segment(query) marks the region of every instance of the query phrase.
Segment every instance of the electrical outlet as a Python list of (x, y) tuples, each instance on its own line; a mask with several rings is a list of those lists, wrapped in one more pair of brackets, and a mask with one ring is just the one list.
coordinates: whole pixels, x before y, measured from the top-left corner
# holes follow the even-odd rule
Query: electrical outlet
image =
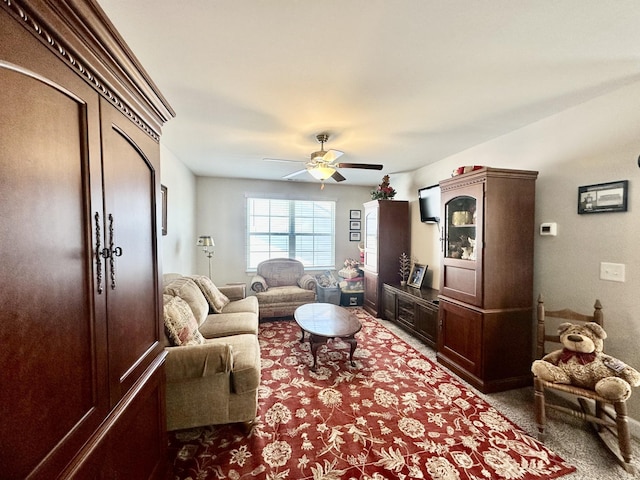
[(601, 262), (600, 267), (600, 279), (605, 280), (620, 282), (625, 282), (625, 264), (610, 263), (606, 262)]

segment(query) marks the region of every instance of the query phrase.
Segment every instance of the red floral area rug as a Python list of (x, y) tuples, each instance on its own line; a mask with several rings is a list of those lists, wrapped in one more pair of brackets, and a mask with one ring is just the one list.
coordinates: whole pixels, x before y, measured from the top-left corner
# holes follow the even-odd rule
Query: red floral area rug
[(358, 345), (354, 355), (355, 367), (349, 364), (349, 345), (341, 340), (332, 340), (318, 350), (318, 367), (315, 373), (309, 370), (312, 360), (308, 340), (300, 344), (301, 332), (294, 320), (261, 324), (259, 334), (261, 346), (262, 368), (258, 418), (249, 435), (236, 425), (199, 428), (170, 433), (170, 453), (174, 461), (174, 479), (266, 479), (270, 480), (405, 479), (473, 480), (502, 479), (554, 479), (576, 470), (503, 416), (460, 382), (399, 338), (360, 309), (351, 309), (364, 326), (356, 336)]

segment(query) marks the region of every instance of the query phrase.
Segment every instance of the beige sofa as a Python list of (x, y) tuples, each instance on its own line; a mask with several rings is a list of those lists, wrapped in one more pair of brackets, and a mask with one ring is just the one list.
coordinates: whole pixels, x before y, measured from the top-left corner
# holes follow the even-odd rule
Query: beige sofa
[(166, 341), (166, 405), (167, 427), (169, 431), (206, 425), (253, 421), (257, 413), (257, 391), (260, 380), (260, 352), (257, 334), (258, 330), (258, 304), (255, 297), (244, 297), (244, 286), (228, 286), (217, 288), (207, 277), (197, 276), (188, 277), (177, 274), (165, 274), (163, 294)]
[(272, 317), (280, 317), (291, 316), (299, 306), (316, 301), (316, 281), (314, 277), (305, 273), (303, 264), (298, 260), (286, 258), (279, 258), (263, 261), (258, 265), (256, 274), (251, 281), (251, 288), (254, 292), (259, 304), (259, 313), (260, 319)]

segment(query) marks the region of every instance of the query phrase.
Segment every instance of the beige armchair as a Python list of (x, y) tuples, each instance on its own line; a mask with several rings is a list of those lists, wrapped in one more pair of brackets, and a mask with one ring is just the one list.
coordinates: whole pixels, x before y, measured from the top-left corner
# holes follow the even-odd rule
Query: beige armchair
[(316, 281), (314, 277), (305, 273), (303, 264), (299, 260), (284, 258), (265, 260), (258, 265), (256, 274), (251, 281), (251, 288), (255, 293), (259, 306), (259, 319), (274, 317), (291, 316), (299, 306), (316, 301)]

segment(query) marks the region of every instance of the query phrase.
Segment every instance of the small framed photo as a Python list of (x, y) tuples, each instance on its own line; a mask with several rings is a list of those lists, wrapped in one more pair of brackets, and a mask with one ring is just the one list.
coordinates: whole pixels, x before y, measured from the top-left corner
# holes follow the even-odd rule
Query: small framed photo
[(628, 180), (614, 182), (584, 186), (578, 187), (578, 214), (613, 212), (620, 212), (627, 211), (627, 202)]
[(355, 230), (359, 231), (361, 228), (361, 221), (359, 220), (351, 220), (350, 223), (350, 230)]
[(408, 285), (415, 288), (421, 288), (423, 283), (427, 267), (426, 265), (415, 263), (413, 265), (409, 276)]
[(361, 210), (350, 210), (350, 219), (361, 219)]
[(361, 241), (361, 232), (355, 232), (351, 231), (349, 235), (349, 240), (352, 241), (358, 242)]

